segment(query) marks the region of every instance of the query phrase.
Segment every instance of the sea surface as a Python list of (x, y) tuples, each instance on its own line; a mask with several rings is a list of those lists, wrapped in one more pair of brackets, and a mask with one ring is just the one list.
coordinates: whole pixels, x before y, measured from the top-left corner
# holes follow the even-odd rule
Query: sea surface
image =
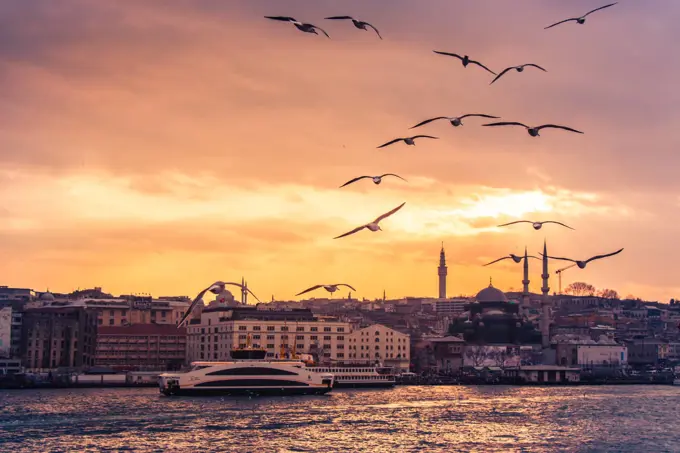
[(680, 452), (680, 386), (611, 386), (552, 388), (495, 386), (403, 386), (384, 390), (336, 390), (323, 396), (249, 398), (243, 397), (164, 397), (156, 389), (0, 390), (0, 452), (89, 452), (112, 451), (150, 452), (464, 452), (625, 452), (655, 453)]

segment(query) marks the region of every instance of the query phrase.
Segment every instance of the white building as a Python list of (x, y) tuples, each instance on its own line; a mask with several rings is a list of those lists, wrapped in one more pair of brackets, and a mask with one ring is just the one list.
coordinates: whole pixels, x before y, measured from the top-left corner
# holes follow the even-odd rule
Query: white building
[(607, 345), (597, 344), (593, 345), (585, 344), (577, 345), (577, 355), (578, 365), (583, 366), (624, 365), (628, 363), (627, 346), (617, 345)]
[(267, 356), (271, 358), (280, 358), (293, 353), (308, 353), (317, 354), (320, 359), (343, 360), (349, 357), (348, 352), (349, 335), (351, 328), (349, 323), (324, 319), (315, 317), (311, 311), (306, 309), (298, 309), (287, 311), (258, 310), (251, 306), (228, 307), (214, 306), (203, 309), (200, 318), (191, 320), (187, 327), (187, 362), (203, 360), (229, 360), (231, 348), (246, 346), (249, 334), (252, 346), (268, 349)]
[(410, 336), (379, 324), (375, 324), (352, 332), (349, 336), (349, 358), (356, 360), (369, 360), (374, 361), (378, 360), (387, 366), (394, 366), (398, 368), (408, 370), (410, 361)]
[(12, 307), (0, 308), (0, 358), (9, 358), (11, 354), (12, 326)]
[(447, 299), (438, 299), (434, 301), (434, 311), (439, 314), (450, 315), (459, 315), (465, 311), (464, 308), (465, 304), (470, 303), (469, 299), (463, 298), (449, 298)]

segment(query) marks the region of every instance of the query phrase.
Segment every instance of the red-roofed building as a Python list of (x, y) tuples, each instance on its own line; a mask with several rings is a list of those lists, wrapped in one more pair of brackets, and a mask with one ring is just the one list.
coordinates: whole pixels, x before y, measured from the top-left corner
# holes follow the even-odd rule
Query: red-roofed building
[(128, 326), (99, 326), (95, 361), (98, 366), (125, 367), (133, 367), (140, 370), (170, 370), (177, 369), (184, 363), (186, 351), (186, 328), (178, 328), (174, 325), (152, 324), (135, 324)]

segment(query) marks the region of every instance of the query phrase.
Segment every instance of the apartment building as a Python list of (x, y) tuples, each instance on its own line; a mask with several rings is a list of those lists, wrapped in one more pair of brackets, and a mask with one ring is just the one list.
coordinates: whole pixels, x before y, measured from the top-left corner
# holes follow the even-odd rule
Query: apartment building
[(170, 370), (179, 369), (184, 362), (186, 353), (186, 329), (166, 324), (137, 324), (128, 326), (100, 326), (98, 330), (95, 363), (100, 366), (123, 367), (131, 367), (141, 370)]
[(379, 361), (387, 366), (395, 366), (399, 368), (408, 369), (410, 361), (410, 336), (380, 324), (375, 324), (352, 332), (348, 337), (348, 358), (356, 360), (366, 360)]

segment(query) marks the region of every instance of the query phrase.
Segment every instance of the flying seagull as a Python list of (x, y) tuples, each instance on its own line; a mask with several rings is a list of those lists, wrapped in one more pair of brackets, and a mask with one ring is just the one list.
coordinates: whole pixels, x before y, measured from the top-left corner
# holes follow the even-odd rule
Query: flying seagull
[(403, 138), (399, 138), (395, 139), (377, 147), (378, 148), (382, 148), (400, 141), (404, 141), (407, 145), (411, 145), (414, 146), (415, 144), (415, 139), (419, 138), (423, 138), (440, 139), (437, 137), (435, 137), (427, 135), (417, 135), (415, 136)]
[(352, 285), (341, 283), (337, 284), (327, 285), (322, 284), (313, 286), (295, 295), (298, 296), (308, 292), (313, 291), (317, 289), (323, 288), (327, 291), (331, 293), (331, 294), (338, 290), (339, 285), (340, 286), (345, 286), (349, 288), (354, 291), (356, 291), (356, 289), (351, 286)]
[(382, 182), (382, 178), (386, 176), (394, 176), (403, 180), (407, 182), (405, 179), (398, 175), (390, 173), (386, 174), (385, 174), (378, 176), (361, 176), (353, 179), (347, 182), (341, 186), (339, 187), (341, 188), (360, 180), (363, 179), (367, 178), (371, 178), (373, 182), (377, 185), (381, 183)]
[(513, 125), (525, 127), (530, 136), (535, 137), (540, 136), (539, 131), (544, 128), (553, 128), (562, 129), (576, 133), (583, 134), (583, 132), (564, 126), (549, 124), (547, 124), (535, 127), (530, 127), (522, 123), (516, 122), (497, 122), (495, 123), (485, 124), (482, 126), (498, 126)]
[(180, 327), (186, 322), (193, 311), (196, 305), (201, 301), (204, 294), (209, 291), (216, 295), (217, 295), (224, 291), (226, 285), (230, 285), (237, 286), (248, 291), (254, 298), (260, 302), (259, 298), (253, 293), (250, 289), (243, 285), (238, 283), (217, 281), (211, 285), (200, 292), (192, 302), (178, 324), (178, 327)]
[(525, 64), (517, 66), (512, 66), (505, 69), (499, 74), (494, 78), (490, 84), (492, 84), (500, 78), (509, 71), (513, 69), (514, 69), (518, 72), (523, 72), (525, 67), (529, 66), (530, 67), (534, 67), (539, 69), (545, 72), (547, 72), (548, 71), (543, 68), (535, 64), (531, 63), (527, 64)]
[(354, 229), (346, 233), (341, 235), (334, 238), (335, 239), (341, 238), (358, 232), (367, 227), (370, 231), (375, 232), (383, 229), (379, 226), (379, 222), (395, 213), (402, 208), (405, 204), (405, 202), (400, 205), (392, 210), (380, 216), (373, 221), (361, 226)]
[(325, 20), (351, 20), (356, 28), (362, 30), (367, 31), (367, 26), (374, 30), (380, 39), (383, 39), (380, 34), (378, 30), (372, 25), (368, 22), (360, 21), (349, 16), (333, 16), (331, 17), (326, 17)]
[[(525, 256), (518, 256), (513, 254), (509, 254), (509, 255), (498, 259), (488, 263), (483, 266), (487, 266), (503, 260), (511, 258), (515, 263), (520, 263), (524, 257)], [(534, 256), (528, 255), (528, 258), (540, 259), (539, 258)]]
[(563, 223), (555, 221), (535, 221), (537, 222), (526, 220), (518, 220), (520, 221), (515, 221), (508, 223), (500, 225), (497, 226), (500, 227), (521, 223), (528, 223), (532, 224), (533, 228), (536, 230), (540, 230), (543, 225), (544, 224), (548, 223), (552, 223), (560, 225), (573, 230), (575, 229)]
[(548, 29), (558, 25), (564, 23), (571, 21), (575, 21), (579, 24), (584, 24), (588, 15), (600, 10), (616, 5), (619, 2), (615, 2), (595, 9), (578, 18), (572, 18), (560, 21), (549, 26), (544, 28), (544, 29)]
[(288, 22), (292, 23), (299, 30), (303, 32), (309, 33), (318, 34), (316, 30), (319, 30), (325, 34), (329, 39), (330, 37), (328, 33), (319, 27), (312, 24), (307, 23), (303, 23), (291, 17), (283, 16), (263, 16), (266, 18), (273, 20)]
[(461, 60), (464, 67), (466, 67), (470, 64), (475, 64), (496, 76), (496, 73), (485, 66), (479, 62), (474, 60), (471, 60), (468, 55), (462, 57), (457, 54), (439, 51), (432, 51), (437, 54), (449, 56), (457, 58)]
[[(616, 255), (625, 250), (622, 248), (617, 251), (612, 253), (601, 255), (594, 256), (584, 261), (574, 260), (569, 258), (565, 258), (557, 257), (547, 256), (547, 258), (567, 261), (574, 262), (580, 269), (584, 269), (588, 263), (595, 260), (604, 258)], [(541, 253), (540, 254), (541, 256), (545, 256)]]
[(466, 114), (458, 117), (450, 117), (442, 116), (429, 119), (421, 122), (410, 128), (413, 129), (424, 125), (437, 120), (444, 119), (449, 120), (452, 126), (457, 127), (463, 125), (462, 119), (469, 117), (481, 117), (495, 119), (501, 118), (500, 117), (483, 114)]

